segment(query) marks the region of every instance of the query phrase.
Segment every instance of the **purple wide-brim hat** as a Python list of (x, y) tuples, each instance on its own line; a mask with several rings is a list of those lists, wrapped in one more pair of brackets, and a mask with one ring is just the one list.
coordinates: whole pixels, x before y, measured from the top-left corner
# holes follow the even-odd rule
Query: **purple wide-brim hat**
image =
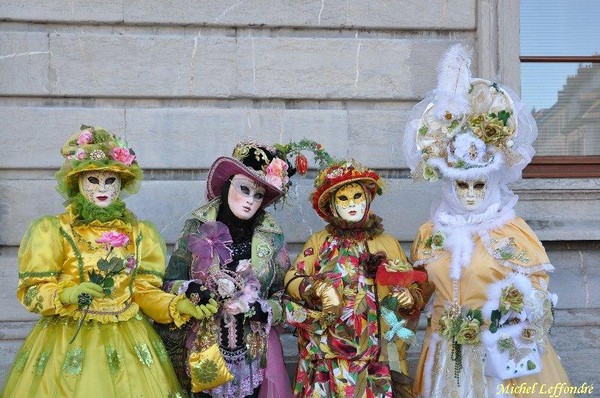
[(243, 175), (249, 178), (259, 185), (265, 188), (265, 196), (260, 207), (266, 207), (276, 201), (284, 195), (284, 192), (267, 181), (265, 173), (258, 171), (246, 166), (240, 161), (234, 158), (228, 157), (219, 157), (212, 165), (209, 171), (207, 182), (207, 197), (209, 201), (220, 196), (223, 184), (233, 176), (237, 174)]

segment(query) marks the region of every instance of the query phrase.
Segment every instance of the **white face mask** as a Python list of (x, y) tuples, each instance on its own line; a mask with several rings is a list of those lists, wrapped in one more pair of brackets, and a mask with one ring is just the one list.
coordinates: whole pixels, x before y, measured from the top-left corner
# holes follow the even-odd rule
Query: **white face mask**
[(79, 190), (86, 199), (90, 202), (101, 208), (105, 208), (112, 204), (119, 196), (121, 185), (121, 179), (118, 173), (108, 171), (87, 171), (79, 174)]
[(454, 183), (454, 187), (458, 201), (465, 210), (470, 211), (478, 209), (481, 205), (486, 196), (487, 188), (486, 182), (482, 180), (472, 180), (466, 181), (456, 180)]
[(356, 183), (350, 183), (339, 188), (334, 195), (334, 203), (335, 209), (339, 216), (346, 221), (357, 222), (363, 219), (366, 210), (367, 200), (365, 193), (361, 185)]
[(228, 194), (228, 204), (230, 209), (235, 216), (240, 219), (245, 220), (251, 219), (256, 213), (262, 204), (266, 192), (265, 188), (257, 184), (252, 180), (241, 174), (237, 174), (232, 179), (230, 188)]

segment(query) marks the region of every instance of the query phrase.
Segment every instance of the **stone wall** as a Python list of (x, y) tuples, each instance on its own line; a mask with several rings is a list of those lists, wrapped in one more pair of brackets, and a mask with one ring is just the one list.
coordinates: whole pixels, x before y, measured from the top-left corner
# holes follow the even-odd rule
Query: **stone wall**
[[(153, 221), (171, 246), (189, 212), (204, 201), (204, 185), (208, 167), (217, 156), (229, 154), (235, 142), (247, 138), (284, 143), (306, 137), (320, 141), (335, 157), (354, 157), (379, 171), (389, 180), (387, 194), (375, 203), (375, 211), (383, 217), (388, 230), (407, 247), (419, 225), (428, 218), (431, 201), (438, 189), (411, 182), (400, 149), (403, 129), (410, 109), (435, 85), (435, 66), (446, 48), (458, 41), (474, 47), (474, 74), (519, 87), (518, 0), (495, 0), (371, 1), (312, 0), (198, 1), (52, 0), (3, 0), (0, 6), (0, 304), (0, 383), (36, 317), (19, 306), (14, 294), (17, 281), (16, 251), (28, 223), (39, 216), (61, 212), (61, 199), (54, 189), (53, 173), (61, 166), (60, 145), (83, 124), (102, 126), (126, 137), (138, 155), (146, 177), (140, 193), (126, 202), (141, 218)], [(600, 180), (525, 180), (513, 186), (521, 198), (518, 209), (545, 242), (556, 269), (551, 286), (561, 297), (552, 339), (575, 383), (599, 381), (592, 364), (600, 352), (598, 337), (600, 215), (597, 210)], [(309, 235), (323, 226), (308, 204), (311, 179), (296, 180), (287, 205), (275, 211), (295, 254)], [(290, 334), (284, 340), (290, 367), (294, 359), (295, 340)], [(419, 348), (411, 350), (413, 367)]]

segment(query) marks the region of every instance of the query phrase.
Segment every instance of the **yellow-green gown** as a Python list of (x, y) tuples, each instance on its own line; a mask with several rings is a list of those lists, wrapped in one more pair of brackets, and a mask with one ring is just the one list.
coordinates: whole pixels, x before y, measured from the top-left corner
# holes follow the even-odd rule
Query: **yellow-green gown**
[[(140, 221), (128, 223), (118, 220), (103, 223), (96, 220), (87, 224), (77, 223), (73, 208), (69, 206), (64, 214), (57, 216), (46, 216), (32, 223), (22, 241), (19, 251), (19, 283), (16, 296), (28, 310), (42, 315), (18, 352), (3, 391), (3, 397), (181, 397), (185, 395), (180, 387), (163, 344), (149, 322), (148, 317), (160, 323), (174, 322), (180, 325), (189, 319), (176, 311), (176, 303), (183, 298), (161, 291), (165, 262), (165, 244), (151, 223)], [(127, 246), (115, 248), (112, 254), (124, 258), (134, 254), (138, 266), (130, 273), (122, 272), (115, 276), (115, 287), (109, 296), (94, 299), (80, 331), (73, 342), (69, 343), (76, 330), (82, 311), (75, 305), (63, 305), (58, 297), (63, 289), (89, 280), (88, 272), (95, 269), (98, 259), (107, 255), (106, 247), (95, 242), (104, 233), (111, 231), (126, 233), (131, 240)]]

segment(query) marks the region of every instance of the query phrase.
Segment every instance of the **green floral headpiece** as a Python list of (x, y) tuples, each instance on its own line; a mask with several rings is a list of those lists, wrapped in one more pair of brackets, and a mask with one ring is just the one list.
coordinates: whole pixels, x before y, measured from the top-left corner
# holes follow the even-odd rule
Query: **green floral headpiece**
[(133, 150), (127, 146), (126, 141), (100, 127), (94, 127), (82, 125), (80, 131), (72, 135), (62, 148), (61, 153), (66, 160), (55, 176), (58, 182), (57, 191), (67, 199), (73, 198), (79, 191), (78, 185), (79, 173), (86, 171), (110, 171), (119, 174), (121, 178), (121, 196), (133, 194), (138, 191), (143, 177), (143, 173), (137, 162), (137, 158)]

